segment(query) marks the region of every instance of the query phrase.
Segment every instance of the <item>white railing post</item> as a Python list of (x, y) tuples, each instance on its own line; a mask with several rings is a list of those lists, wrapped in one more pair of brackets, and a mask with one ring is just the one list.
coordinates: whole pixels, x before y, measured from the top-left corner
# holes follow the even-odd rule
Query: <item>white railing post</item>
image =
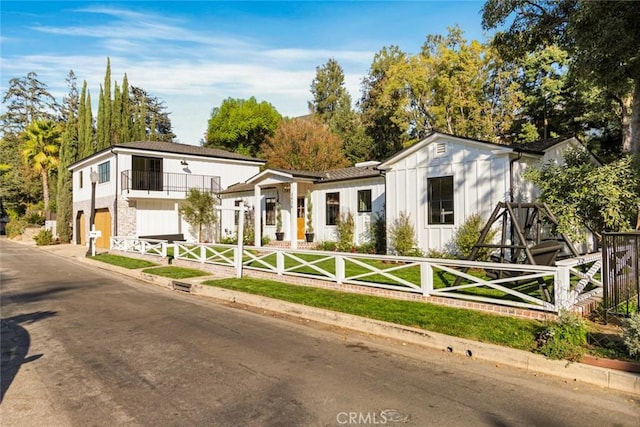
[(432, 267), (430, 263), (423, 260), (420, 264), (420, 270), (421, 280), (420, 284), (421, 286), (423, 296), (429, 296), (433, 289), (433, 271)]
[(336, 270), (336, 280), (337, 284), (342, 284), (345, 278), (345, 264), (344, 257), (340, 255), (336, 255), (335, 259), (336, 265), (335, 264)]
[(276, 254), (276, 270), (278, 275), (283, 275), (285, 268), (285, 260), (284, 253), (281, 251), (277, 251)]
[(567, 266), (558, 266), (556, 270), (554, 291), (555, 303), (555, 307), (558, 312), (563, 309), (567, 309), (572, 305), (572, 301), (570, 301), (570, 268)]
[(139, 250), (140, 254), (144, 255), (145, 253), (145, 242), (141, 240), (139, 240), (140, 245), (140, 249)]
[(167, 256), (167, 248), (168, 242), (161, 242), (161, 256), (162, 258), (166, 258)]
[(204, 245), (200, 244), (200, 263), (204, 263), (206, 259), (206, 248)]

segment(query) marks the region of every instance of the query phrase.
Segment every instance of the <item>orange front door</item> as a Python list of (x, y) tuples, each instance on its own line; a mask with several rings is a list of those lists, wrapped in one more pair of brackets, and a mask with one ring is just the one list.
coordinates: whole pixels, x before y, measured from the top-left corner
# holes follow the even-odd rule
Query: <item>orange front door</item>
[(302, 241), (305, 237), (305, 197), (299, 197), (297, 200), (297, 239)]
[(96, 239), (96, 247), (105, 249), (109, 249), (110, 245), (111, 229), (111, 215), (108, 209), (97, 209), (95, 215), (95, 229), (101, 231), (101, 237)]

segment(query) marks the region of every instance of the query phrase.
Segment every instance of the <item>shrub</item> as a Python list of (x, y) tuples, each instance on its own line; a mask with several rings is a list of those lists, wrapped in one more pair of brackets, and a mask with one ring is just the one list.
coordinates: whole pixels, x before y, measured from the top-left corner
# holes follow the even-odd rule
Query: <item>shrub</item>
[(378, 213), (371, 226), (372, 230), (371, 229), (372, 242), (375, 247), (375, 252), (378, 254), (386, 254), (387, 249), (386, 234), (386, 220), (384, 214)]
[(337, 243), (332, 241), (323, 241), (325, 242), (320, 242), (317, 247), (319, 250), (324, 251), (337, 251)]
[(551, 324), (540, 333), (537, 338), (537, 352), (542, 354), (551, 359), (565, 359), (578, 362), (584, 353), (584, 347), (587, 342), (587, 330), (585, 322), (580, 316), (565, 311), (561, 313), (559, 320)]
[[(479, 214), (473, 214), (468, 217), (460, 228), (456, 232), (453, 239), (453, 254), (460, 259), (465, 259), (469, 257), (474, 246), (478, 241), (482, 231), (486, 222)], [(479, 261), (487, 261), (491, 252), (491, 248), (480, 248), (477, 253), (475, 259)], [(483, 243), (488, 243), (492, 241), (497, 231), (491, 229), (483, 241)]]
[(56, 244), (57, 242), (53, 235), (52, 231), (48, 229), (43, 229), (33, 238), (35, 241), (37, 246), (44, 246)]
[(339, 217), (336, 226), (338, 244), (337, 246), (339, 251), (346, 252), (350, 252), (354, 244), (355, 226), (355, 221), (352, 212), (342, 212)]
[(43, 226), (45, 223), (45, 217), (39, 213), (37, 212), (29, 212), (25, 217), (26, 222), (30, 225), (34, 225)]
[(307, 210), (306, 217), (306, 228), (305, 233), (310, 234), (314, 233), (313, 222), (313, 211), (312, 196), (311, 191), (307, 191), (306, 210)]
[(412, 253), (415, 253), (416, 240), (415, 235), (415, 231), (409, 215), (404, 212), (400, 212), (399, 217), (395, 219), (389, 231), (390, 243), (392, 247), (399, 256), (411, 256)]
[(633, 358), (640, 360), (640, 312), (637, 312), (629, 317), (631, 318), (625, 320), (624, 327), (624, 332), (623, 337), (625, 346), (629, 355)]
[(7, 237), (12, 238), (16, 237), (23, 234), (27, 226), (27, 221), (21, 218), (11, 219), (6, 225), (6, 230)]

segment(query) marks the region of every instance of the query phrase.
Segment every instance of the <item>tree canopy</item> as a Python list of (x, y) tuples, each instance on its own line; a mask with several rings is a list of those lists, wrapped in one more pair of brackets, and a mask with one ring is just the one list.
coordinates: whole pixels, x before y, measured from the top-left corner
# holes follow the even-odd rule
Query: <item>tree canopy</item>
[(266, 101), (258, 102), (254, 96), (247, 100), (230, 98), (225, 99), (220, 106), (213, 109), (208, 124), (206, 139), (204, 146), (223, 149), (250, 156), (257, 156), (261, 145), (267, 137), (273, 135), (282, 117), (272, 105)]
[(605, 2), (578, 0), (546, 0), (534, 2), (526, 0), (488, 0), (483, 7), (483, 25), (485, 29), (500, 29), (495, 36), (494, 44), (505, 58), (513, 60), (555, 45), (568, 52), (570, 73), (595, 85), (614, 103), (619, 111), (619, 124), (621, 131), (623, 152), (640, 153), (640, 25), (640, 2)]
[(330, 131), (327, 125), (323, 124), (316, 116), (294, 119), (284, 119), (273, 136), (268, 137), (261, 147), (262, 157), (266, 160), (269, 167), (297, 170), (324, 171), (348, 166), (349, 162), (342, 151), (342, 140)]

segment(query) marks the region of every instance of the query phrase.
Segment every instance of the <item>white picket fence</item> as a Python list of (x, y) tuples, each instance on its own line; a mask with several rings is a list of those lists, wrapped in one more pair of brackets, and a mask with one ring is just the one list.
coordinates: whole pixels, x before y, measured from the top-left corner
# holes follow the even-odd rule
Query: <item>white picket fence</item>
[[(241, 277), (243, 269), (257, 270), (271, 273), (275, 276), (284, 275), (318, 279), (343, 284), (350, 284), (412, 293), (511, 306), (557, 313), (563, 309), (567, 309), (584, 299), (602, 292), (602, 281), (597, 279), (601, 268), (601, 258), (599, 253), (557, 262), (556, 267), (428, 258), (404, 257), (261, 247), (242, 247), (231, 245), (176, 242), (169, 244), (165, 241), (119, 237), (111, 237), (112, 249), (140, 254), (165, 257), (169, 247), (173, 247), (173, 258), (187, 261), (233, 267)], [(548, 300), (540, 285), (541, 281), (551, 291)], [(486, 273), (490, 272), (495, 277), (500, 277), (499, 271), (507, 273), (508, 277), (491, 279)]]

